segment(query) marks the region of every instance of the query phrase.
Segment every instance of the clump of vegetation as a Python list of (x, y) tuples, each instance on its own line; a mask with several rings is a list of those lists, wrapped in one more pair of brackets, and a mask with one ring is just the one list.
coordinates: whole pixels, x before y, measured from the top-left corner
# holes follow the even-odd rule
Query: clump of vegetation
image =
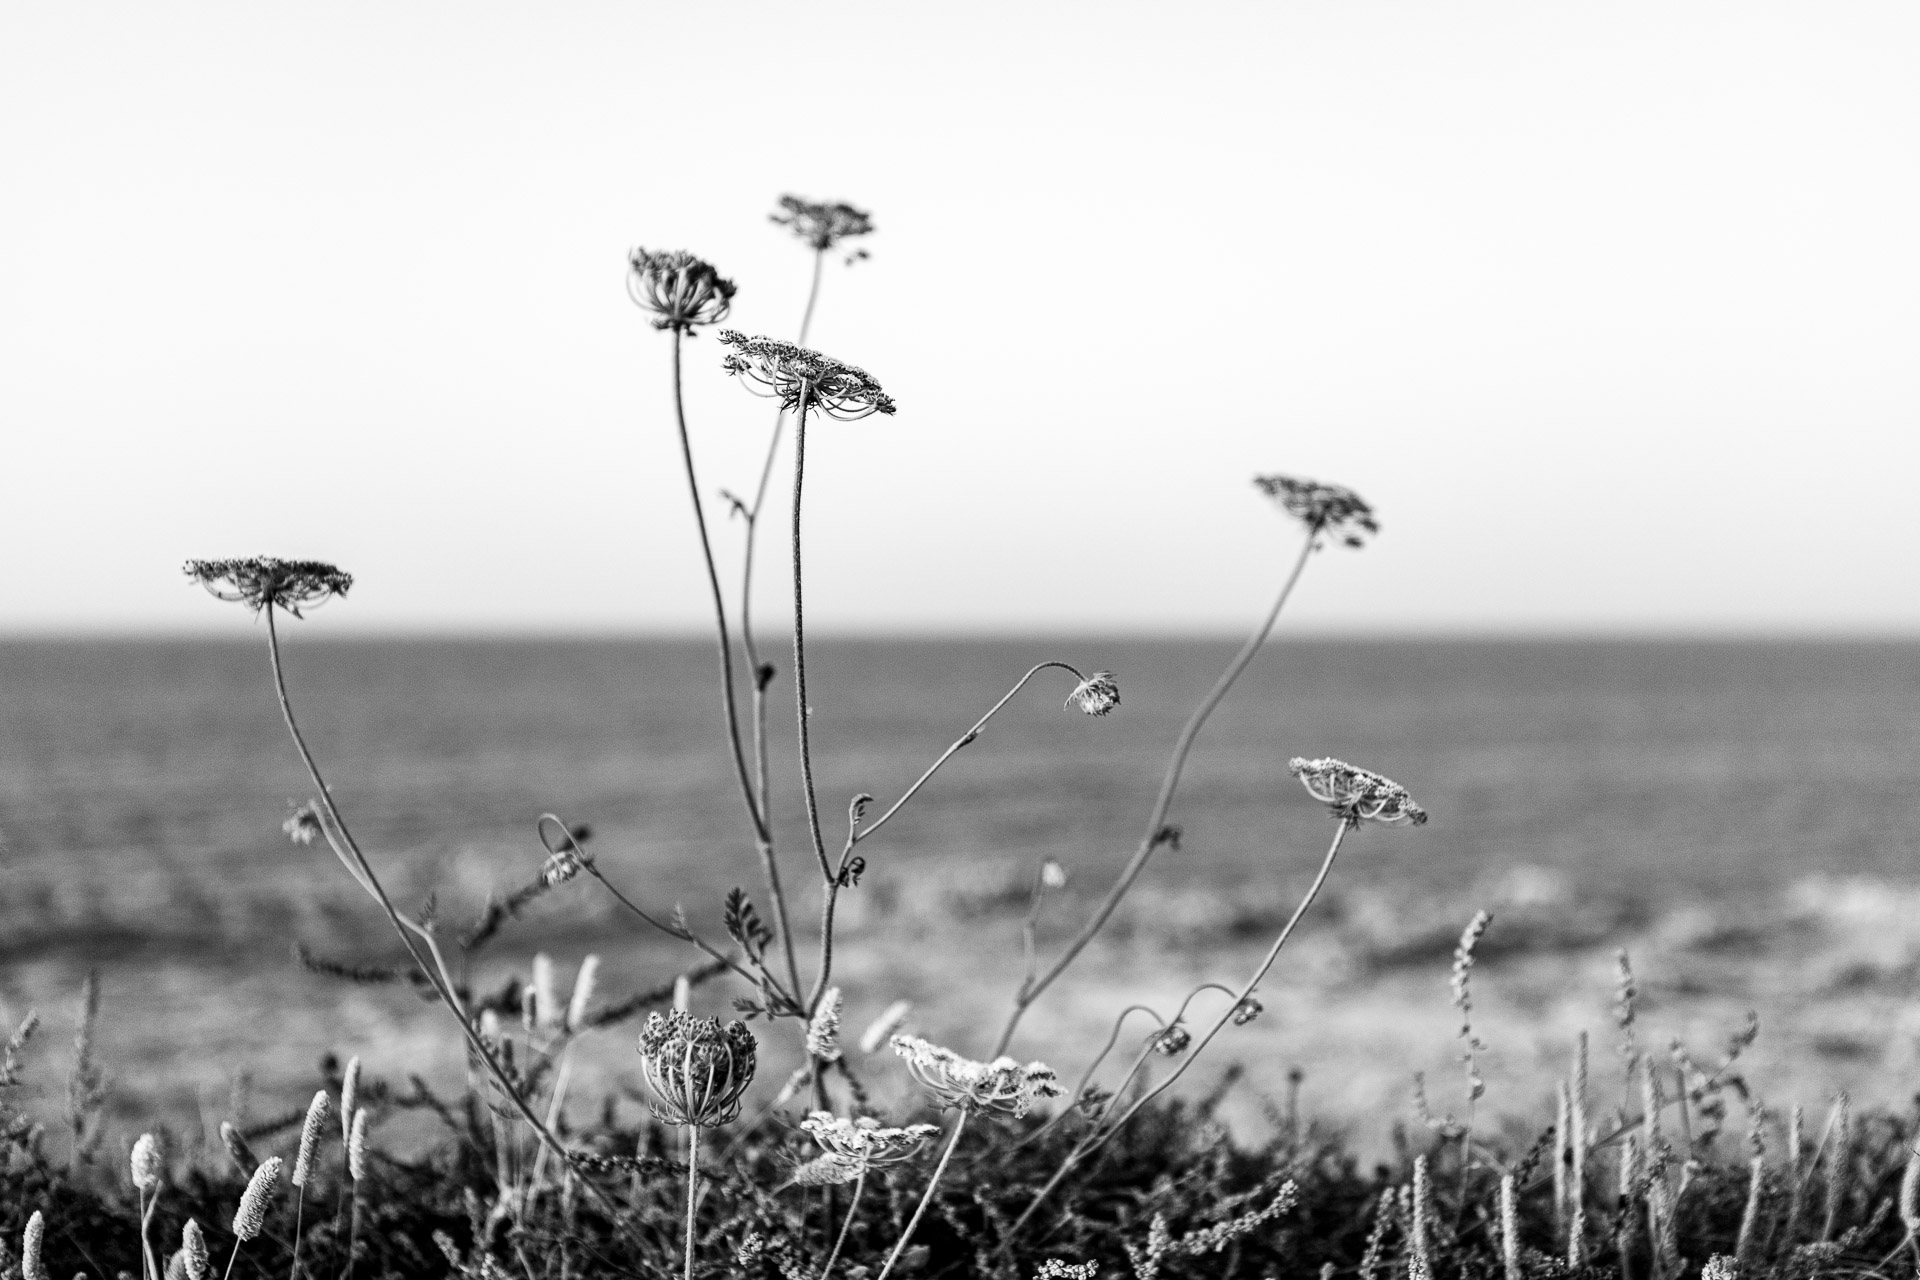
[[(1207, 721), (1263, 646), (1315, 550), (1362, 546), (1381, 529), (1373, 509), (1349, 488), (1277, 474), (1255, 480), (1303, 536), (1277, 567), (1278, 595), (1178, 734), (1134, 854), (1057, 956), (1036, 955), (1036, 923), (1066, 874), (1052, 862), (1035, 868), (1025, 931), (1027, 968), (981, 1058), (902, 1033), (898, 1004), (860, 1038), (861, 1051), (912, 1079), (929, 1114), (882, 1115), (843, 1041), (835, 973), (838, 903), (862, 884), (870, 842), (1032, 682), (1055, 670), (1073, 678), (1064, 707), (1105, 719), (1122, 703), (1114, 673), (1049, 657), (1032, 665), (875, 817), (868, 793), (847, 800), (845, 837), (829, 840), (815, 781), (811, 723), (825, 699), (808, 690), (803, 524), (808, 430), (898, 412), (875, 376), (805, 345), (827, 258), (874, 229), (863, 210), (784, 197), (775, 218), (814, 252), (812, 284), (796, 341), (719, 330), (720, 371), (778, 404), (754, 498), (721, 495), (744, 526), (733, 609), (703, 497), (682, 391), (685, 342), (728, 317), (737, 286), (693, 253), (632, 251), (629, 294), (670, 343), (673, 416), (715, 620), (719, 724), (763, 883), (715, 894), (723, 938), (613, 882), (591, 853), (589, 827), (544, 813), (529, 879), (456, 932), (432, 903), (408, 912), (391, 895), (310, 750), (288, 691), (279, 623), (351, 592), (353, 576), (331, 564), (264, 557), (188, 561), (188, 578), (264, 617), (273, 693), (314, 792), (284, 825), (295, 843), (324, 842), (385, 917), (407, 957), (402, 967), (301, 954), (311, 968), (349, 981), (406, 983), (444, 1009), (466, 1048), (466, 1088), (446, 1098), (416, 1075), (402, 1085), (326, 1064), (311, 1104), (260, 1126), (222, 1125), (227, 1161), (169, 1157), (170, 1134), (140, 1134), (123, 1177), (99, 1157), (107, 1082), (91, 1050), (98, 987), (84, 993), (62, 1164), (40, 1121), (0, 1109), (0, 1235), (0, 1280), (72, 1274), (202, 1280), (209, 1274), (522, 1277), (534, 1280), (613, 1274), (887, 1280), (891, 1276), (1031, 1277), (1291, 1275), (1573, 1277), (1674, 1280), (1691, 1270), (1796, 1276), (1920, 1265), (1920, 1157), (1908, 1152), (1913, 1124), (1886, 1115), (1855, 1119), (1843, 1098), (1811, 1144), (1796, 1110), (1778, 1128), (1735, 1071), (1749, 1029), (1708, 1070), (1676, 1043), (1666, 1063), (1641, 1048), (1624, 956), (1618, 1018), (1626, 1090), (1603, 1119), (1581, 1040), (1552, 1124), (1521, 1144), (1476, 1128), (1482, 1043), (1471, 1022), (1474, 951), (1490, 920), (1477, 914), (1456, 949), (1453, 984), (1467, 1081), (1466, 1118), (1435, 1114), (1417, 1083), (1421, 1139), (1403, 1134), (1394, 1160), (1363, 1171), (1339, 1134), (1304, 1122), (1293, 1097), (1260, 1143), (1236, 1142), (1214, 1115), (1238, 1071), (1199, 1100), (1169, 1092), (1218, 1039), (1262, 1014), (1258, 992), (1331, 875), (1343, 843), (1367, 828), (1415, 829), (1429, 818), (1405, 785), (1332, 757), (1294, 757), (1287, 766), (1334, 822), (1318, 871), (1248, 976), (1200, 984), (1173, 1009), (1129, 1006), (1068, 1087), (1049, 1064), (1009, 1057), (1023, 1019), (1107, 925), (1156, 852), (1181, 840), (1172, 819), (1185, 764)], [(588, 956), (564, 1000), (547, 956), (488, 990), (472, 978), (476, 958), (531, 901), (576, 883), (606, 895), (637, 922), (693, 949), (695, 966), (659, 989), (604, 1003)], [(803, 828), (788, 847), (775, 824), (768, 736), (777, 666), (759, 646), (749, 607), (755, 549), (770, 480), (791, 435), (792, 690)], [(635, 1061), (650, 1089), (651, 1122), (621, 1123), (610, 1098), (592, 1125), (568, 1117), (576, 1040), (646, 1014)], [(442, 1138), (414, 1156), (383, 1153), (378, 1127), (407, 1111), (434, 1116)], [(16, 1085), (35, 1028), (31, 1014), (7, 1042), (0, 1091)], [(692, 1013), (696, 986), (732, 983), (732, 1020)], [(1746, 1115), (1746, 1157), (1734, 1157), (1722, 1132), (1735, 1105)], [(812, 902), (790, 884), (795, 861), (816, 876)]]

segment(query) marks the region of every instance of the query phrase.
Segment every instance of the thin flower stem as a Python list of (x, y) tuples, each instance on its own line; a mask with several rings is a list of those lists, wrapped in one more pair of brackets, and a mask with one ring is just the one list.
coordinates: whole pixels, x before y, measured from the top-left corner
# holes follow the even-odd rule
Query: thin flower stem
[(841, 1229), (831, 1252), (817, 1280), (827, 1280), (843, 1248), (856, 1214), (863, 1188), (866, 1166), (863, 1161), (857, 1173), (851, 1202)]
[(856, 844), (872, 836), (894, 816), (933, 776), (956, 753), (976, 740), (988, 722), (1039, 672), (1052, 668), (1068, 671), (1078, 681), (1085, 681), (1082, 673), (1068, 663), (1048, 660), (1033, 667), (977, 721), (958, 739), (951, 744), (899, 798), (872, 824), (849, 835), (848, 852)]
[(816, 789), (813, 776), (805, 661), (804, 612), (802, 543), (802, 510), (807, 410), (812, 388), (807, 386), (802, 392), (796, 414), (794, 479), (792, 515), (792, 566), (794, 608), (793, 643), (799, 754), (809, 833), (823, 880), (831, 883), (835, 878), (826, 853), (820, 825)]
[[(410, 955), (444, 1005), (453, 1013), (467, 1040), (512, 1103), (543, 1142), (550, 1146), (564, 1165), (569, 1161), (565, 1148), (514, 1088), (479, 1036), (446, 975), (444, 965), (428, 929), (401, 916), (348, 829), (337, 807), (297, 724), (286, 688), (277, 638), (274, 605), (270, 600), (265, 607), (273, 679), (283, 718), (317, 792), (318, 799), (351, 856), (356, 877), (376, 899)], [(609, 1212), (613, 1211), (604, 1194), (589, 1181), (586, 1185)], [(426, 937), (433, 956), (423, 955), (414, 937), (416, 933)]]
[(1280, 952), (1324, 886), (1351, 823), (1341, 817), (1333, 839), (1308, 890), (1260, 964), (1214, 1024), (1187, 1053), (1179, 1066), (1160, 1082), (1142, 1094), (1117, 1120), (1102, 1124), (1079, 1143), (1033, 1199), (1007, 1233), (1010, 1242), (1066, 1174), (1111, 1139), (1127, 1122), (1154, 1098), (1168, 1089), (1189, 1069), (1212, 1040), (1228, 1025), (1241, 1003), (1247, 999), (1273, 965)]
[(692, 1280), (696, 1237), (696, 1218), (698, 1175), (697, 1159), (699, 1125), (689, 1124), (688, 1190), (685, 1241), (685, 1280)]
[(299, 1270), (299, 1250), (303, 1225), (304, 1205), (304, 1182), (296, 1191), (296, 1224), (291, 1255), (289, 1280), (298, 1280)]
[[(769, 975), (753, 973), (694, 933), (658, 919), (636, 904), (605, 878), (594, 863), (587, 862), (584, 869), (622, 906), (640, 919), (663, 933), (692, 945), (710, 958), (723, 964), (738, 976), (755, 985), (760, 985)], [(796, 1000), (775, 981), (770, 984), (774, 992), (790, 1004), (795, 1004)]]
[(878, 1276), (876, 1280), (885, 1280), (906, 1248), (923, 1216), (956, 1147), (968, 1117), (968, 1111), (963, 1108), (959, 1113), (952, 1135), (931, 1175), (927, 1186), (915, 1211)]
[(1003, 1055), (1028, 1007), (1069, 967), (1109, 919), (1163, 839), (1164, 826), (1188, 756), (1201, 728), (1264, 643), (1296, 584), (1319, 537), (1320, 527), (1309, 527), (1305, 541), (1270, 610), (1186, 722), (1178, 738), (1140, 844), (1115, 883), (1092, 916), (1059, 957), (1037, 980), (1023, 983), (991, 1056)]
[(237, 1238), (230, 1256), (229, 1263), (223, 1274), (223, 1280), (230, 1280), (234, 1265), (237, 1260), (237, 1256), (243, 1241)]
[(163, 1280), (151, 1243), (149, 1231), (151, 1219), (157, 1206), (158, 1188), (156, 1187), (151, 1199), (143, 1187), (139, 1192), (141, 1228), (141, 1240), (145, 1273), (153, 1280)]

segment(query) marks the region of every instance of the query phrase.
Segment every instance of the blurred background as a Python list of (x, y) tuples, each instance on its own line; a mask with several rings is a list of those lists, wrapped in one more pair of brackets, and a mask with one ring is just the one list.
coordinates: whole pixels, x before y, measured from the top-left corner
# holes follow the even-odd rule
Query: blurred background
[[(1920, 321), (1920, 14), (1901, 4), (1471, 5), (1297, 4), (1250, 6), (728, 6), (16, 6), (0, 19), (0, 159), (15, 182), (0, 248), (0, 399), (10, 478), (0, 528), (0, 1016), (37, 1006), (63, 1035), (84, 972), (103, 973), (103, 1044), (122, 1115), (220, 1116), (246, 1076), (267, 1112), (307, 1095), (321, 1053), (361, 1053), (375, 1072), (457, 1081), (460, 1057), (437, 1012), (395, 988), (345, 986), (303, 970), (291, 951), (391, 959), (375, 910), (322, 850), (288, 845), (278, 826), (307, 789), (274, 715), (260, 625), (181, 582), (183, 558), (263, 553), (333, 559), (358, 575), (352, 597), (286, 629), (291, 685), (341, 803), (403, 897), (462, 921), (538, 867), (541, 811), (589, 823), (610, 876), (715, 928), (723, 889), (756, 876), (723, 751), (701, 572), (670, 410), (668, 344), (624, 294), (630, 247), (693, 249), (739, 282), (733, 325), (791, 338), (808, 294), (810, 251), (766, 218), (783, 192), (870, 208), (869, 260), (828, 260), (810, 342), (875, 374), (900, 413), (810, 434), (807, 521), (816, 743), (827, 812), (861, 789), (889, 799), (1036, 660), (1117, 671), (1124, 705), (1099, 722), (1058, 710), (1067, 689), (1038, 681), (871, 846), (843, 957), (852, 1024), (905, 997), (921, 1031), (984, 1052), (1021, 971), (1020, 922), (1042, 859), (1071, 872), (1039, 926), (1042, 951), (1065, 940), (1137, 840), (1177, 727), (1276, 590), (1300, 535), (1248, 482), (1277, 470), (1353, 485), (1382, 515), (1376, 542), (1315, 556), (1268, 649), (1202, 739), (1164, 849), (1102, 943), (1030, 1017), (1020, 1047), (1076, 1074), (1121, 1007), (1247, 970), (1305, 885), (1327, 821), (1284, 773), (1289, 755), (1340, 754), (1405, 782), (1435, 821), (1355, 839), (1322, 910), (1263, 991), (1270, 1014), (1212, 1051), (1249, 1069), (1240, 1121), (1301, 1066), (1307, 1105), (1378, 1138), (1423, 1069), (1442, 1107), (1459, 1068), (1447, 957), (1474, 909), (1493, 910), (1476, 1008), (1499, 1108), (1536, 1113), (1577, 1029), (1606, 1036), (1617, 947), (1632, 950), (1652, 1044), (1683, 1036), (1702, 1058), (1758, 1011), (1752, 1075), (1770, 1099), (1816, 1103), (1841, 1086), (1889, 1103), (1920, 1087), (1920, 871), (1920, 523), (1911, 516)], [(540, 901), (477, 966), (476, 981), (601, 953), (608, 999), (668, 982), (691, 962), (576, 885)], [(687, 404), (723, 573), (737, 573), (743, 538), (716, 495), (753, 486), (772, 423), (700, 338), (687, 344)], [(787, 643), (783, 478), (775, 481), (755, 607), (770, 651)], [(636, 1079), (625, 1032), (602, 1035), (582, 1069), (608, 1092)], [(786, 659), (774, 690), (776, 763), (791, 765)], [(60, 1048), (34, 1086), (58, 1105)]]

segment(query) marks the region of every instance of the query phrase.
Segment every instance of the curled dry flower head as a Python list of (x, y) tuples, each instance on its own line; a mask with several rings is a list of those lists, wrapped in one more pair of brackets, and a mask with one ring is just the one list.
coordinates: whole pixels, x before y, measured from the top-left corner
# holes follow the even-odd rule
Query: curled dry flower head
[(1121, 704), (1116, 678), (1111, 672), (1097, 671), (1082, 680), (1071, 692), (1066, 700), (1065, 706), (1076, 707), (1089, 716), (1106, 716)]
[(1061, 863), (1052, 859), (1046, 859), (1041, 866), (1040, 883), (1044, 888), (1057, 891), (1066, 887), (1069, 881), (1069, 873)]
[(1060, 1096), (1063, 1091), (1052, 1069), (1037, 1061), (1023, 1065), (1008, 1056), (989, 1062), (973, 1061), (918, 1037), (894, 1035), (889, 1043), (905, 1061), (913, 1078), (934, 1093), (944, 1107), (957, 1107), (967, 1111), (997, 1111), (1018, 1118), (1025, 1115), (1036, 1099)]
[(271, 1156), (254, 1171), (242, 1196), (232, 1224), (233, 1234), (241, 1241), (249, 1241), (260, 1234), (270, 1199), (277, 1185), (283, 1162), (280, 1156)]
[(1406, 789), (1377, 773), (1329, 757), (1312, 760), (1294, 758), (1289, 763), (1289, 771), (1299, 779), (1311, 795), (1329, 805), (1337, 815), (1355, 827), (1363, 822), (1375, 822), (1386, 826), (1421, 825), (1427, 821), (1427, 812), (1412, 799)]
[(664, 1123), (710, 1127), (726, 1124), (737, 1118), (742, 1096), (755, 1074), (757, 1042), (745, 1024), (735, 1019), (723, 1026), (718, 1018), (700, 1018), (677, 1008), (666, 1015), (652, 1013), (639, 1037), (638, 1049), (647, 1081), (662, 1101), (653, 1111)]
[(1256, 1019), (1264, 1010), (1263, 1004), (1256, 998), (1249, 996), (1236, 1003), (1231, 1016), (1232, 1025), (1244, 1026)]
[(1186, 1051), (1191, 1042), (1191, 1033), (1181, 1024), (1176, 1023), (1155, 1034), (1152, 1050), (1165, 1056), (1177, 1056)]
[(737, 287), (709, 263), (685, 251), (653, 252), (637, 247), (630, 252), (627, 288), (632, 301), (654, 316), (652, 323), (655, 328), (689, 331), (696, 325), (710, 325), (726, 318)]
[(304, 1119), (294, 1167), (290, 1181), (294, 1187), (304, 1187), (312, 1175), (321, 1129), (326, 1120), (329, 1109), (328, 1095), (323, 1089), (314, 1095)]
[(1348, 546), (1357, 548), (1364, 545), (1364, 536), (1379, 533), (1379, 526), (1370, 506), (1353, 491), (1343, 487), (1295, 477), (1274, 475), (1255, 478), (1254, 483), (1288, 513), (1306, 524), (1311, 532), (1330, 531)]
[(292, 561), (263, 556), (242, 559), (188, 560), (183, 573), (221, 600), (244, 603), (255, 611), (274, 605), (299, 618), (303, 609), (315, 607), (336, 596), (346, 596), (353, 582), (353, 576), (332, 565), (316, 561)]
[[(769, 215), (772, 222), (790, 228), (794, 235), (816, 249), (823, 252), (835, 248), (844, 240), (871, 234), (874, 229), (870, 214), (846, 203), (808, 202), (788, 193), (779, 199), (780, 210)], [(859, 249), (848, 253), (847, 262), (868, 257), (867, 250)]]
[(133, 1146), (130, 1157), (131, 1176), (134, 1186), (144, 1192), (151, 1192), (160, 1186), (164, 1171), (164, 1161), (159, 1141), (152, 1133), (143, 1133)]
[(784, 408), (797, 411), (804, 405), (842, 420), (856, 420), (877, 413), (892, 415), (896, 407), (877, 382), (864, 371), (798, 345), (762, 336), (748, 337), (734, 330), (721, 330), (718, 341), (732, 349), (723, 359), (723, 368), (738, 377), (749, 390), (760, 396), (778, 399)]
[(302, 845), (310, 845), (316, 837), (324, 833), (317, 807), (310, 801), (297, 805), (283, 824), (283, 830), (292, 842)]

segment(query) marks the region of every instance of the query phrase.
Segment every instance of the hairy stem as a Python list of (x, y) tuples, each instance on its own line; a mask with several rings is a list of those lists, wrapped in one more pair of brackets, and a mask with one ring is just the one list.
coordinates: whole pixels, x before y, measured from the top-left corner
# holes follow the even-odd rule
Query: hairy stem
[(1112, 915), (1162, 841), (1165, 822), (1189, 754), (1201, 728), (1264, 643), (1295, 586), (1316, 543), (1321, 529), (1316, 525), (1309, 528), (1306, 539), (1270, 610), (1193, 712), (1180, 733), (1139, 846), (1095, 912), (1055, 962), (1034, 981), (1023, 982), (991, 1056), (1003, 1055), (1027, 1009), (1075, 960)]
[(919, 1203), (886, 1262), (877, 1280), (885, 1280), (906, 1248), (923, 1216), (956, 1147), (968, 1117), (968, 1112), (963, 1108), (959, 1113), (950, 1139), (929, 1179), (928, 1184)]
[(692, 1280), (695, 1254), (698, 1171), (697, 1161), (699, 1125), (689, 1123), (687, 1212), (685, 1235), (685, 1280)]
[(827, 1280), (841, 1252), (855, 1217), (863, 1187), (866, 1167), (863, 1161), (857, 1173), (851, 1202), (841, 1229), (831, 1252), (817, 1280)]

